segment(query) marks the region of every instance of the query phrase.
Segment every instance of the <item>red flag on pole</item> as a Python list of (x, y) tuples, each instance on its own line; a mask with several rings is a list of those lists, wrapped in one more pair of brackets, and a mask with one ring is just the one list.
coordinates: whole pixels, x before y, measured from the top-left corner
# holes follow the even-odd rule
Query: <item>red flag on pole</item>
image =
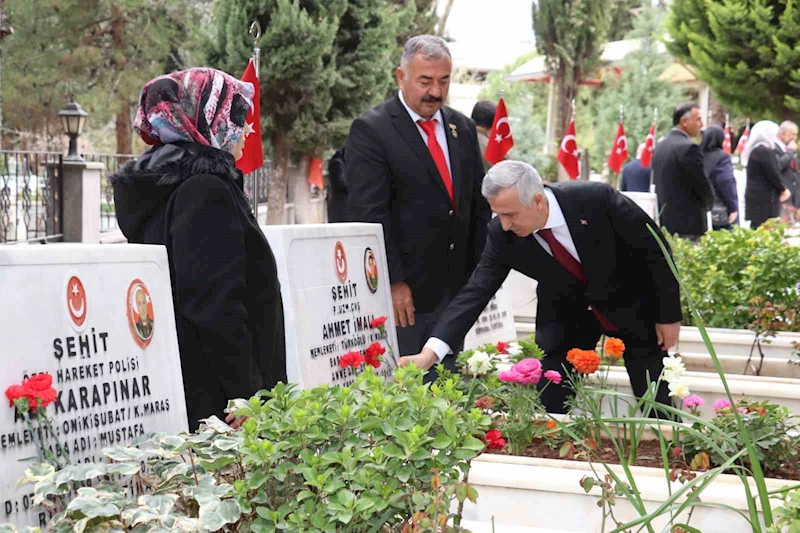
[(492, 165), (496, 164), (502, 160), (508, 152), (514, 145), (512, 133), (505, 104), (501, 97), (498, 103), (489, 138), (484, 156)]
[(255, 89), (252, 106), (248, 112), (245, 121), (244, 133), (245, 137), (245, 144), (243, 150), (243, 156), (236, 162), (236, 166), (243, 174), (247, 174), (263, 166), (264, 161), (260, 121), (260, 84), (255, 69), (253, 60), (251, 59), (243, 75), (242, 80), (253, 84)]
[(744, 150), (746, 144), (750, 134), (750, 127), (749, 123), (741, 136), (738, 141), (736, 150), (737, 154), (741, 156), (741, 155)]
[(620, 122), (614, 143), (611, 150), (608, 161), (608, 167), (619, 174), (628, 156), (627, 143), (627, 138), (625, 132), (623, 123)]
[(575, 126), (574, 121), (571, 121), (565, 134), (561, 142), (557, 158), (571, 179), (576, 179), (579, 175), (579, 161), (577, 144), (575, 134)]
[(723, 143), (722, 148), (724, 152), (730, 155), (732, 152), (732, 144), (731, 140), (730, 127), (727, 121), (724, 128), (724, 139)]
[(318, 158), (311, 156), (310, 161), (308, 178), (307, 179), (309, 185), (315, 186), (321, 190), (324, 188), (323, 177), (323, 162)]
[(656, 124), (653, 123), (646, 137), (645, 145), (640, 158), (642, 166), (646, 168), (651, 165), (652, 157), (654, 151), (655, 141)]

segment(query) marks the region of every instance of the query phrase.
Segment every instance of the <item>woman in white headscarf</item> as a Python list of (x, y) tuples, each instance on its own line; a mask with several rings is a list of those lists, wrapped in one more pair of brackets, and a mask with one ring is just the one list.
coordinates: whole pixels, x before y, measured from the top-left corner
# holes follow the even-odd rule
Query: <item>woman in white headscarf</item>
[(779, 130), (778, 124), (770, 121), (762, 121), (755, 124), (751, 131), (750, 136), (741, 157), (741, 163), (746, 167), (745, 216), (751, 223), (751, 228), (755, 229), (771, 218), (776, 218), (780, 216), (780, 202), (787, 200), (791, 194), (783, 185), (774, 149)]

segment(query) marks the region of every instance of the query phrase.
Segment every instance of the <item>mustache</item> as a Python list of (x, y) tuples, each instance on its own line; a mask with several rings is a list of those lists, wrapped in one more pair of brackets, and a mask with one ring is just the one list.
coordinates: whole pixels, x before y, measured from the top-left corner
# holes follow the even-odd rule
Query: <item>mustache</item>
[(427, 103), (441, 103), (442, 101), (441, 97), (435, 97), (430, 95), (426, 95), (422, 98), (422, 102)]

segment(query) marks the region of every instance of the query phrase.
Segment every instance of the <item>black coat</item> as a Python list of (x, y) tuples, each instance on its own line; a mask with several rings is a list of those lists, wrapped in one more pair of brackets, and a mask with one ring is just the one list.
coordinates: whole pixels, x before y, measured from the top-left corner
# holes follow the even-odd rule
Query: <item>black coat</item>
[(152, 149), (112, 176), (119, 227), (131, 243), (165, 245), (168, 253), (184, 385), (190, 429), (196, 428), (199, 419), (221, 414), (229, 399), (249, 396), (263, 388), (270, 388), (286, 378), (283, 310), (276, 264), (272, 251), (251, 212), (243, 192), (242, 175), (234, 166), (233, 157), (222, 151), (196, 144), (180, 143)]
[(490, 222), (486, 246), (481, 261), (468, 283), (451, 304), (438, 323), (432, 335), (453, 347), (462, 339), (512, 269), (538, 281), (538, 304), (536, 326), (536, 341), (541, 346), (558, 346), (573, 335), (579, 337), (582, 324), (579, 317), (585, 316), (589, 304), (600, 311), (624, 333), (643, 338), (650, 336), (656, 323), (673, 323), (682, 320), (679, 286), (648, 226), (658, 232), (654, 222), (633, 201), (604, 183), (573, 181), (549, 186), (559, 202), (588, 280), (586, 287), (579, 282), (539, 244), (532, 235), (524, 238), (503, 230), (498, 217)]
[(447, 107), (442, 108), (449, 149), (452, 178), (457, 205), (454, 209), (444, 184), (425, 143), (399, 98), (395, 96), (353, 122), (346, 145), (346, 171), (349, 193), (348, 207), (351, 221), (379, 223), (383, 226), (390, 279), (392, 283), (404, 281), (410, 286), (417, 314), (433, 312), (440, 304), (456, 294), (464, 284), (477, 263), (485, 241), (486, 225), (491, 216), (488, 204), (480, 192), (484, 172), (474, 121)]
[(651, 166), (643, 167), (640, 159), (635, 159), (623, 166), (620, 188), (621, 191), (640, 192), (650, 192), (651, 174)]
[(778, 159), (773, 149), (767, 146), (758, 146), (751, 151), (746, 170), (745, 209), (745, 218), (751, 222), (751, 228), (755, 229), (769, 219), (780, 217), (780, 206), (779, 197), (784, 189), (778, 164)]
[(784, 151), (781, 147), (776, 144), (775, 148), (775, 152), (778, 159), (778, 167), (781, 174), (781, 180), (785, 188), (791, 192), (791, 204), (795, 207), (800, 207), (800, 177), (797, 172), (797, 152), (794, 150), (788, 150)]
[(682, 132), (673, 129), (656, 147), (652, 163), (660, 216), (660, 225), (671, 233), (688, 236), (702, 235), (708, 230), (707, 215), (713, 204), (713, 191), (703, 169), (703, 159), (700, 147)]
[(328, 222), (332, 223), (347, 222), (349, 218), (347, 210), (348, 192), (347, 182), (345, 172), (345, 148), (343, 147), (335, 152), (328, 164), (328, 174), (330, 185), (327, 196)]

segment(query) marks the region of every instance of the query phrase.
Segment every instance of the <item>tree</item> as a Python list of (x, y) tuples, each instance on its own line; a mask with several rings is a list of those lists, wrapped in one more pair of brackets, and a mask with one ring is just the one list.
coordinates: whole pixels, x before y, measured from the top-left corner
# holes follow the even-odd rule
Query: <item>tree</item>
[[(396, 35), (396, 42), (392, 56), (392, 67), (399, 66), (404, 45), (409, 38), (418, 35), (433, 34), (437, 23), (436, 8), (437, 4), (436, 0), (391, 0), (392, 4), (398, 9), (399, 29)], [(395, 95), (398, 89), (396, 84), (391, 84), (385, 95), (385, 100)]]
[(536, 0), (533, 4), (533, 24), (537, 48), (540, 53), (545, 55), (549, 73), (557, 85), (557, 96), (556, 109), (557, 113), (556, 130), (559, 137), (567, 128), (571, 114), (571, 101), (577, 98), (579, 83), (587, 73), (591, 73), (597, 64), (609, 22), (610, 0)]
[(642, 0), (611, 0), (611, 11), (607, 41), (616, 41), (625, 39), (627, 35), (633, 28), (636, 17), (636, 13), (642, 6)]
[(258, 20), (264, 31), (260, 44), (262, 61), (260, 67), (262, 131), (272, 146), (273, 176), (269, 188), (268, 223), (282, 223), (288, 184), (288, 167), (292, 154), (319, 153), (326, 147), (343, 145), (353, 119), (381, 101), (391, 86), (393, 60), (399, 28), (407, 28), (418, 14), (414, 3), (397, 3), (393, 0), (219, 0), (216, 5), (216, 31), (206, 44), (210, 63), (230, 72), (243, 71), (252, 50), (252, 42), (246, 33), (251, 20)]
[(681, 89), (659, 78), (669, 63), (670, 58), (659, 54), (658, 41), (663, 31), (664, 11), (650, 8), (644, 10), (627, 38), (641, 38), (642, 48), (627, 55), (623, 62), (621, 75), (609, 80), (604, 87), (599, 88), (599, 95), (591, 101), (591, 112), (595, 120), (594, 132), (597, 154), (593, 161), (598, 169), (602, 168), (613, 145), (619, 121), (619, 106), (624, 104), (624, 118), (629, 157), (634, 157), (637, 146), (643, 142), (653, 121), (653, 110), (658, 109), (657, 135), (664, 135), (672, 127), (671, 118), (673, 107), (682, 101)]
[(699, 77), (708, 83), (720, 100), (742, 115), (755, 116), (761, 115), (777, 120), (789, 118), (800, 120), (800, 68), (800, 6), (796, 0), (673, 0), (667, 27), (672, 40), (666, 44), (672, 54), (694, 67)]
[(37, 133), (44, 132), (46, 137), (60, 134), (57, 113), (72, 92), (91, 115), (89, 120), (94, 124), (101, 124), (113, 117), (116, 133), (116, 149), (118, 153), (130, 153), (132, 108), (140, 89), (149, 79), (161, 73), (170, 53), (181, 47), (184, 36), (179, 28), (192, 25), (192, 11), (185, 0), (172, 0), (165, 2), (154, 0), (7, 0), (6, 6), (17, 27), (17, 32), (7, 40), (4, 52), (6, 61), (3, 89), (10, 105), (6, 107), (8, 122), (13, 129)]

